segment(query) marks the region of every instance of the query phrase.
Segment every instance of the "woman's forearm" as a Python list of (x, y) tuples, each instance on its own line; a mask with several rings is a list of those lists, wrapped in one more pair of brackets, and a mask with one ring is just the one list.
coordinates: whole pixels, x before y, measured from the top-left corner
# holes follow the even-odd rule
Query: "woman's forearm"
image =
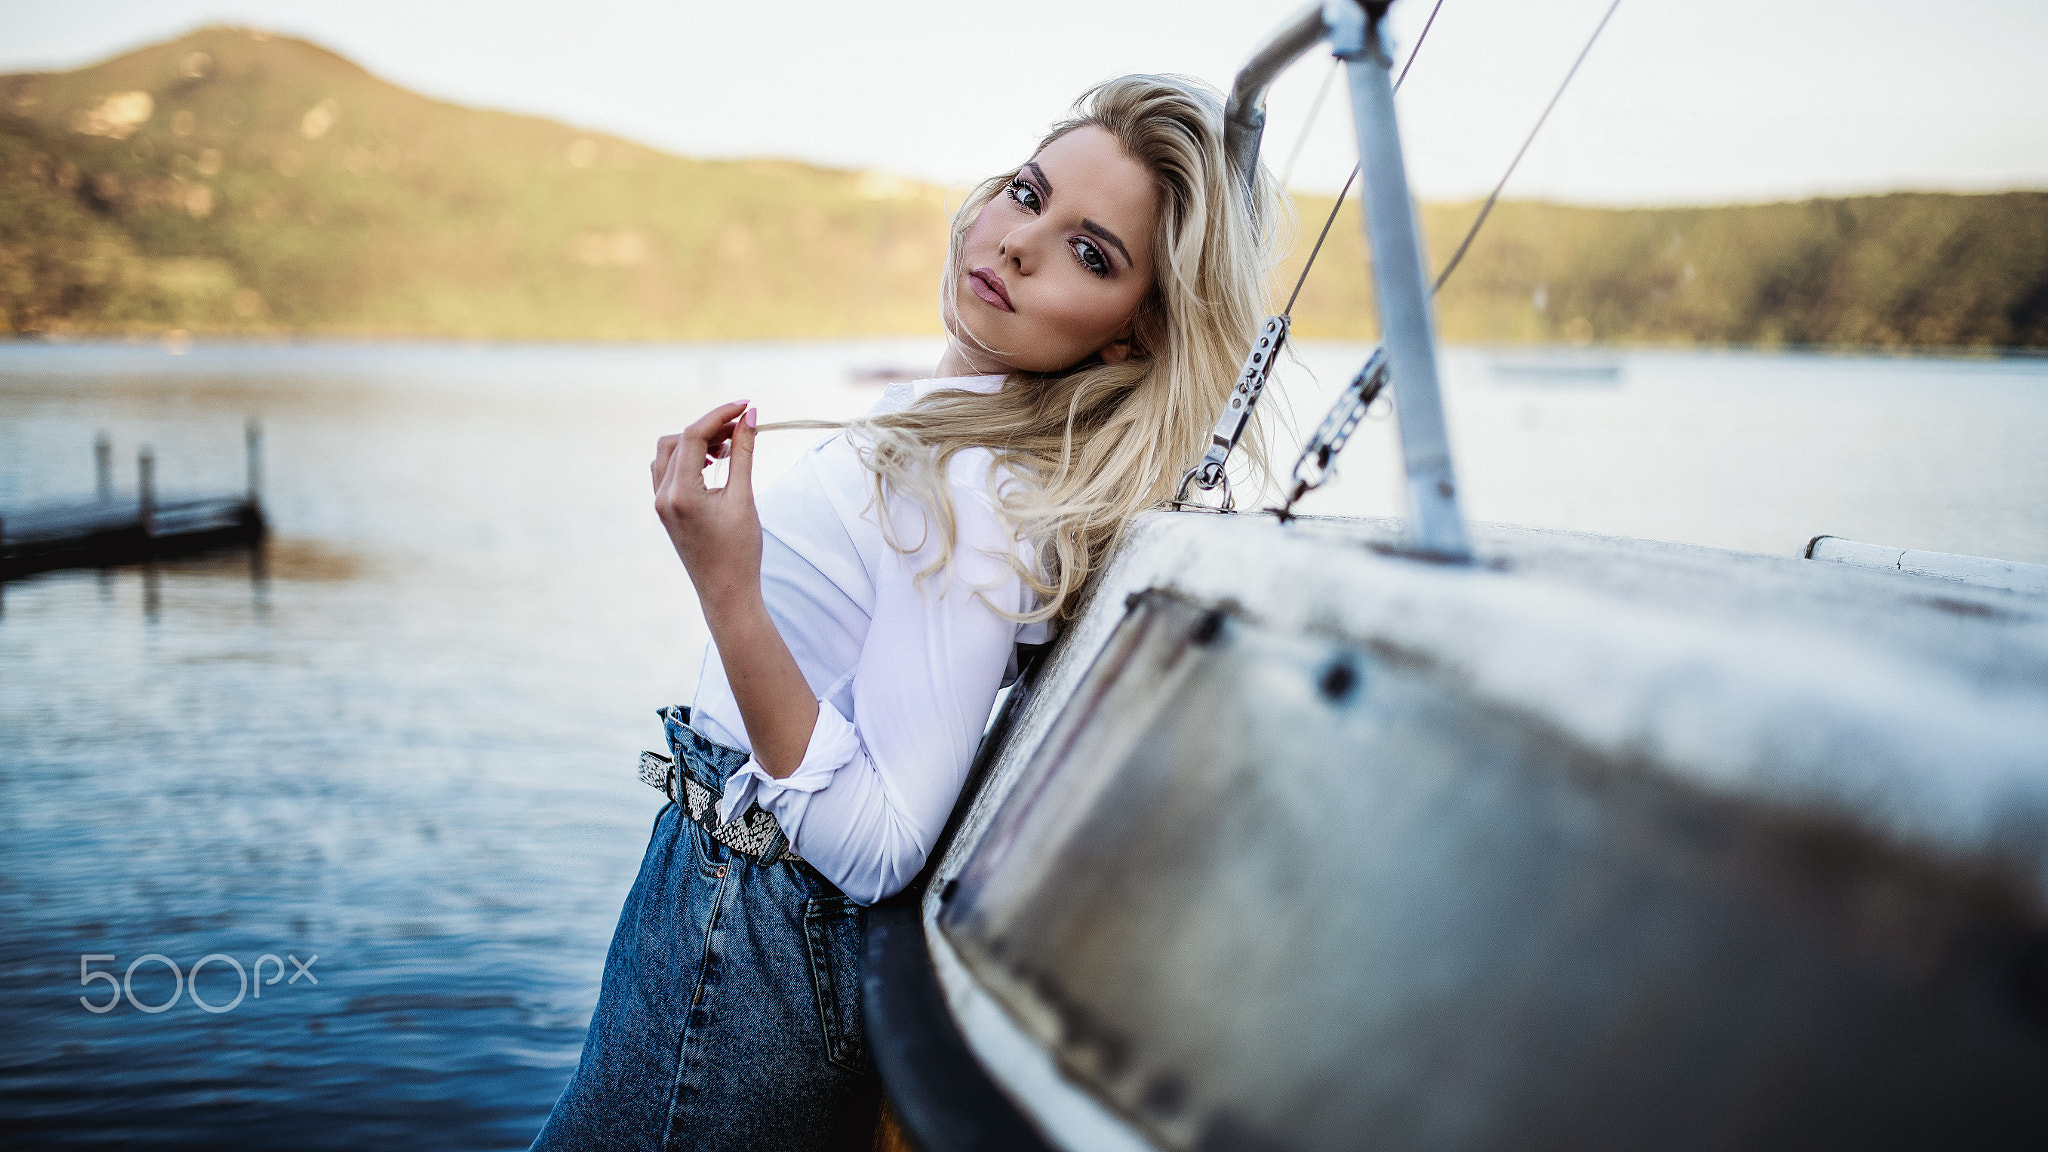
[(744, 590), (704, 603), (705, 616), (749, 738), (755, 760), (770, 776), (780, 779), (791, 775), (801, 763), (817, 720), (818, 705), (798, 665), (767, 610), (756, 583), (749, 596)]
[[(754, 762), (774, 778), (787, 778), (800, 766), (817, 719), (818, 706), (799, 667), (767, 611), (761, 590), (762, 533), (753, 494), (752, 467), (757, 429), (757, 413), (743, 400), (716, 407), (682, 432), (660, 438), (651, 470), (656, 510), (695, 588), (751, 742)], [(727, 485), (714, 491), (707, 486), (702, 473), (715, 457), (730, 454)]]

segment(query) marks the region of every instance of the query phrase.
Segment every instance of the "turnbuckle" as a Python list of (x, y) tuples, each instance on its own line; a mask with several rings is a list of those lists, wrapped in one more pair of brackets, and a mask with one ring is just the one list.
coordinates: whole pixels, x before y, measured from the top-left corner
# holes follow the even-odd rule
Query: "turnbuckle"
[[(1226, 467), (1228, 459), (1249, 423), (1254, 406), (1262, 394), (1292, 323), (1287, 315), (1276, 315), (1265, 320), (1244, 362), (1228, 404), (1212, 429), (1210, 443), (1202, 459), (1184, 474), (1171, 507), (1178, 511), (1235, 512), (1234, 502), (1230, 492)], [(1213, 507), (1191, 499), (1191, 487), (1205, 491), (1224, 490), (1221, 504)]]
[(1294, 505), (1303, 495), (1323, 485), (1334, 473), (1335, 462), (1367, 411), (1386, 387), (1390, 376), (1385, 350), (1377, 347), (1366, 363), (1344, 389), (1305, 445), (1293, 468), (1293, 486), (1278, 514), (1284, 519), (1289, 516)]

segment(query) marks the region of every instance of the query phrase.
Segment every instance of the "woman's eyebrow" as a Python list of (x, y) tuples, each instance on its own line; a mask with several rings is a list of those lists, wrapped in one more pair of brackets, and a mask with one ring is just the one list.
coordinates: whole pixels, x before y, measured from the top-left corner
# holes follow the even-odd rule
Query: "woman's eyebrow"
[(1123, 253), (1126, 262), (1134, 266), (1135, 262), (1124, 244), (1113, 232), (1091, 219), (1084, 218), (1082, 222), (1084, 228), (1096, 234)]
[[(1084, 218), (1082, 224), (1085, 229), (1094, 233), (1119, 250), (1128, 264), (1135, 266), (1135, 262), (1123, 241), (1110, 230), (1091, 219)], [(1034, 161), (1028, 161), (1022, 166), (1031, 172), (1041, 185), (1043, 193), (1049, 199), (1053, 193), (1052, 182), (1047, 178), (1042, 168)]]

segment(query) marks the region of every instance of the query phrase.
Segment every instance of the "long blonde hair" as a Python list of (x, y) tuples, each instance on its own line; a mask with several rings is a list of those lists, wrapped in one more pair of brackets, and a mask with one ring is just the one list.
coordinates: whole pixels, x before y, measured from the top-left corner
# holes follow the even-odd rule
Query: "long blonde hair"
[[(1134, 354), (1122, 363), (1084, 362), (1055, 373), (1014, 373), (997, 393), (937, 390), (906, 410), (861, 418), (846, 425), (874, 476), (876, 499), (908, 495), (932, 511), (942, 546), (933, 571), (949, 565), (956, 520), (945, 475), (950, 458), (967, 447), (986, 447), (995, 457), (989, 480), (999, 515), (1036, 554), (1036, 566), (1011, 558), (1042, 604), (1022, 620), (1065, 620), (1077, 611), (1084, 582), (1104, 563), (1135, 516), (1169, 502), (1182, 475), (1207, 448), (1208, 431), (1228, 400), (1241, 360), (1266, 312), (1268, 280), (1287, 207), (1270, 175), (1261, 166), (1248, 196), (1224, 156), (1222, 98), (1203, 82), (1179, 76), (1131, 75), (1106, 81), (1080, 96), (1070, 117), (1051, 128), (1039, 148), (1083, 126), (1105, 129), (1156, 178), (1160, 210), (1152, 242), (1157, 280), (1133, 320)], [(972, 339), (953, 313), (953, 287), (966, 233), (981, 210), (1016, 177), (1020, 167), (979, 184), (955, 213), (941, 298), (948, 330), (958, 339)], [(1239, 449), (1260, 482), (1268, 476), (1263, 434), (1254, 423)], [(1025, 483), (997, 484), (1005, 470)]]

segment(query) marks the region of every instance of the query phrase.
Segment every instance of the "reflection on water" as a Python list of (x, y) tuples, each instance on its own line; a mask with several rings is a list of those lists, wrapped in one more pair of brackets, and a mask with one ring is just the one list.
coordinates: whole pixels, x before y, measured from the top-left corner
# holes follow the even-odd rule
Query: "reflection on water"
[[(7, 585), (0, 603), (0, 923), (0, 1111), (39, 1144), (517, 1147), (529, 1139), (576, 1058), (609, 933), (659, 801), (634, 779), (633, 755), (658, 737), (653, 708), (688, 696), (702, 635), (687, 585), (647, 507), (652, 440), (724, 399), (752, 398), (768, 417), (848, 415), (873, 401), (860, 371), (936, 360), (934, 345), (910, 342), (682, 349), (396, 347), (200, 348), (180, 358), (142, 347), (0, 347), (0, 511), (93, 490), (93, 434), (111, 432), (119, 460), (152, 443), (166, 490), (238, 488), (243, 416), (265, 420), (271, 543), (264, 548), (104, 572), (58, 572)], [(2048, 562), (2048, 365), (2035, 362), (1862, 361), (1760, 356), (1629, 354), (1618, 387), (1515, 386), (1495, 376), (1484, 353), (1451, 354), (1448, 404), (1473, 515), (1793, 553), (1815, 531)], [(1371, 423), (1354, 444), (1343, 482), (1310, 498), (1306, 511), (1396, 511), (1391, 424)], [(1291, 371), (1299, 426), (1309, 426), (1364, 350), (1320, 345)], [(805, 437), (764, 440), (763, 472), (785, 465)]]

